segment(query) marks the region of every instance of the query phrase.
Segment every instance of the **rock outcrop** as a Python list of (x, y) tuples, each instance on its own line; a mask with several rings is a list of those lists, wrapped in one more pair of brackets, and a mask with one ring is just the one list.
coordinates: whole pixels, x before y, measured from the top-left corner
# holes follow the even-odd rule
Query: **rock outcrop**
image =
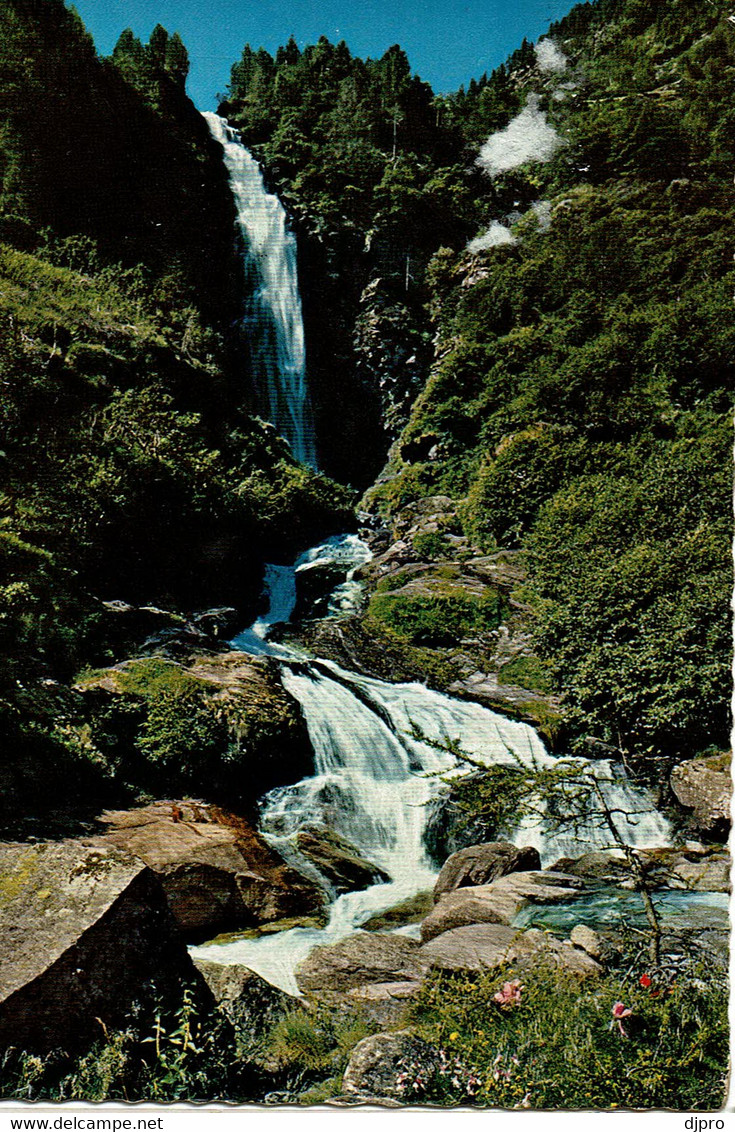
[(599, 974), (603, 968), (586, 952), (576, 949), (568, 940), (561, 941), (537, 929), (522, 931), (502, 924), (473, 924), (448, 931), (421, 946), (417, 958), (430, 968), (451, 971), (476, 971), (489, 970), (511, 962), (521, 967), (544, 965), (584, 977)]
[(178, 996), (183, 981), (199, 983), (202, 993), (206, 993), (174, 922), (158, 877), (138, 858), (111, 845), (86, 845), (76, 840), (49, 843), (0, 845), (0, 1045), (42, 1052), (58, 1046), (73, 1050), (102, 1036), (102, 1026), (122, 1025), (133, 1002), (143, 999), (151, 982), (159, 994)]
[(488, 923), (512, 925), (519, 911), (528, 903), (543, 904), (565, 903), (574, 898), (583, 884), (580, 879), (550, 872), (519, 872), (505, 875), (486, 885), (464, 887), (443, 893), (431, 913), (423, 921), (421, 927), (421, 940), (426, 942), (448, 931), (471, 924)]
[(375, 883), (390, 881), (389, 876), (378, 866), (362, 857), (352, 844), (334, 832), (324, 827), (304, 827), (297, 835), (296, 842), (298, 850), (305, 858), (313, 863), (319, 871), (334, 888), (338, 894), (363, 889)]
[(700, 834), (720, 840), (726, 840), (730, 826), (730, 808), (732, 793), (732, 782), (728, 755), (717, 755), (710, 758), (694, 759), (680, 764), (673, 769), (671, 775), (671, 787), (676, 797), (683, 807), (692, 811), (691, 818), (692, 825)]
[(121, 848), (136, 856), (158, 874), (172, 912), (182, 932), (193, 938), (252, 927), (277, 920), (322, 912), (325, 896), (320, 888), (285, 863), (244, 819), (213, 806), (189, 801), (161, 801), (137, 810), (104, 813), (101, 819), (109, 828), (108, 833), (86, 840), (89, 845)]
[(492, 842), (467, 847), (451, 855), (445, 862), (437, 879), (434, 890), (434, 896), (436, 900), (445, 893), (461, 887), (487, 885), (499, 877), (515, 872), (527, 872), (542, 867), (537, 849), (530, 847), (519, 848), (508, 842)]
[[(138, 712), (142, 721), (161, 695), (193, 694), (223, 730), (223, 750), (229, 742), (232, 756), (225, 760), (196, 787), (189, 776), (185, 785), (171, 786), (172, 790), (200, 793), (207, 789), (211, 798), (232, 805), (249, 805), (269, 789), (296, 781), (313, 773), (313, 754), (304, 719), (297, 704), (284, 690), (274, 665), (266, 658), (256, 658), (240, 652), (192, 653), (190, 648), (185, 658), (175, 660), (166, 655), (140, 656), (85, 675), (75, 686), (75, 691), (85, 695), (85, 708), (92, 714), (92, 742), (95, 736), (94, 714), (102, 710), (102, 731), (118, 728), (124, 740), (129, 743), (130, 711)], [(148, 792), (155, 795), (161, 788), (146, 783)], [(118, 705), (123, 708), (117, 724), (115, 710)], [(178, 768), (168, 767), (169, 780)]]
[(428, 967), (419, 958), (420, 948), (418, 942), (399, 935), (377, 933), (357, 932), (334, 944), (315, 947), (295, 971), (299, 988), (304, 992), (327, 991), (345, 991), (370, 984), (405, 982), (419, 982)]
[(256, 1059), (261, 1052), (264, 1039), (269, 1031), (287, 1012), (300, 1004), (300, 1000), (280, 990), (248, 968), (238, 964), (226, 964), (195, 958), (193, 963), (204, 979), (219, 1008), (230, 1020), (237, 1029), (241, 1056)]

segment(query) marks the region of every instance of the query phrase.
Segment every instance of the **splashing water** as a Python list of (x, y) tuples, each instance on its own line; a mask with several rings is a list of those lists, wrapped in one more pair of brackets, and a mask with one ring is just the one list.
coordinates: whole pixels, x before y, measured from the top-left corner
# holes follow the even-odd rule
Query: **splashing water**
[(260, 412), (290, 444), (296, 458), (316, 469), (317, 465), (313, 420), (306, 378), (306, 359), (301, 301), (298, 287), (296, 239), (287, 224), (286, 213), (278, 197), (267, 192), (259, 165), (242, 143), (239, 134), (215, 114), (206, 111), (203, 115), (212, 135), (221, 145), (237, 210), (237, 223), (245, 245), (244, 260), (246, 305), (242, 323), (249, 343), (253, 379)]
[[(290, 786), (278, 788), (266, 796), (261, 805), (261, 830), (269, 842), (293, 863), (297, 861), (296, 835), (305, 825), (324, 825), (345, 837), (390, 875), (392, 881), (340, 896), (332, 903), (326, 928), (295, 928), (275, 934), (194, 948), (194, 955), (247, 966), (287, 992), (298, 993), (294, 970), (315, 945), (335, 942), (354, 931), (373, 915), (432, 886), (437, 873), (426, 853), (424, 838), (431, 802), (444, 788), (440, 776), (467, 772), (448, 751), (435, 748), (430, 741), (457, 740), (469, 755), (487, 765), (544, 767), (556, 763), (533, 729), (472, 702), (460, 701), (416, 683), (392, 684), (351, 672), (332, 662), (313, 659), (291, 647), (267, 641), (271, 626), (288, 621), (296, 601), (294, 574), (299, 565), (326, 557), (354, 567), (368, 558), (369, 552), (356, 536), (341, 536), (306, 552), (293, 567), (269, 566), (264, 583), (270, 598), (269, 610), (231, 644), (238, 649), (280, 660), (283, 687), (301, 706), (314, 754), (314, 774)], [(611, 806), (636, 813), (635, 822), (622, 832), (640, 848), (668, 843), (668, 825), (644, 793), (613, 772), (609, 763), (594, 763)], [(593, 814), (588, 827), (565, 836), (549, 835), (542, 822), (525, 822), (516, 832), (517, 843), (537, 846), (544, 864), (610, 843)]]

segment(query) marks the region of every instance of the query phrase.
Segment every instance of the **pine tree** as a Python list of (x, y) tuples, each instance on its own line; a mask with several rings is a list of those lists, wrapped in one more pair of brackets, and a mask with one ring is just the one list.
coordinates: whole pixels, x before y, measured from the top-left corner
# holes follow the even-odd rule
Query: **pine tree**
[(167, 42), (165, 54), (165, 62), (166, 70), (173, 80), (183, 89), (189, 72), (189, 58), (187, 50), (178, 32), (175, 32)]
[(159, 23), (154, 28), (149, 39), (148, 46), (148, 52), (151, 62), (157, 67), (165, 70), (167, 46), (169, 38), (168, 33), (164, 27)]

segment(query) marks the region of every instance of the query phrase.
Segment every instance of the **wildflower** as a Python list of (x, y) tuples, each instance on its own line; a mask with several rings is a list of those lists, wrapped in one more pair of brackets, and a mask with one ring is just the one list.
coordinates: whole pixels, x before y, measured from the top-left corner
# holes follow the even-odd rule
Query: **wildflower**
[(646, 989), (652, 985), (652, 980), (649, 975), (644, 973), (641, 977), (639, 981), (640, 986)]
[(516, 979), (512, 981), (504, 983), (501, 989), (493, 996), (494, 1001), (498, 1003), (501, 1009), (509, 1009), (521, 1003), (521, 993), (524, 988), (520, 981)]
[(459, 1034), (456, 1030), (449, 1035), (449, 1041), (452, 1042), (456, 1042), (459, 1038)]
[(613, 1019), (610, 1028), (613, 1030), (616, 1024), (622, 1037), (629, 1037), (622, 1023), (623, 1019), (631, 1016), (633, 1012), (628, 1008), (622, 1002), (618, 1001), (613, 1005), (612, 1010)]

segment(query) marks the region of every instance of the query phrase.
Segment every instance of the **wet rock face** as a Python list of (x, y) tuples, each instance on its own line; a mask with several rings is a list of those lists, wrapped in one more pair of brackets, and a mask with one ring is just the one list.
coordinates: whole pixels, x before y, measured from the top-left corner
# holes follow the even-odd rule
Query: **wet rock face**
[(145, 997), (149, 983), (154, 982), (159, 993), (179, 997), (182, 981), (201, 983), (172, 917), (159, 880), (141, 860), (113, 846), (91, 846), (77, 841), (0, 845), (0, 1045), (43, 1052), (57, 1046), (75, 1050), (101, 1036), (100, 1020), (107, 1026), (122, 1024), (131, 1004)]
[(683, 807), (692, 810), (691, 821), (694, 828), (703, 835), (720, 840), (726, 840), (730, 826), (730, 804), (732, 792), (732, 783), (728, 756), (718, 755), (711, 758), (690, 760), (675, 767), (671, 774), (671, 784), (673, 792)]
[(439, 874), (434, 890), (434, 897), (436, 901), (446, 892), (463, 887), (489, 884), (498, 877), (511, 873), (531, 871), (542, 867), (538, 851), (532, 847), (519, 848), (508, 842), (491, 842), (464, 848), (451, 855), (446, 861)]
[(320, 888), (285, 863), (244, 819), (209, 804), (167, 800), (136, 810), (104, 813), (101, 820), (109, 826), (108, 832), (87, 842), (92, 845), (121, 848), (138, 858), (158, 874), (172, 912), (181, 931), (192, 938), (251, 927), (289, 917), (321, 912), (326, 896)]
[(314, 864), (338, 894), (359, 890), (380, 882), (387, 882), (391, 879), (380, 867), (362, 857), (351, 843), (327, 828), (308, 826), (298, 832), (296, 842), (300, 853)]

